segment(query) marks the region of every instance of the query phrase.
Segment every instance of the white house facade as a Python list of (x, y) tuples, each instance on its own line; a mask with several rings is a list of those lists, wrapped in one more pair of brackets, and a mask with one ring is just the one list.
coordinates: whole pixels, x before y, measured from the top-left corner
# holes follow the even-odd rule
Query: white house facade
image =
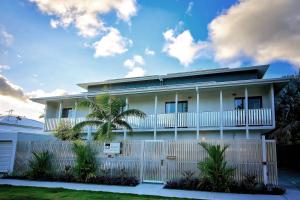
[[(116, 140), (127, 139), (158, 140), (170, 140), (212, 138), (236, 139), (247, 138), (260, 138), (261, 134), (269, 131), (275, 128), (275, 107), (274, 98), (275, 94), (289, 80), (285, 78), (263, 78), (268, 69), (268, 65), (237, 68), (222, 68), (210, 70), (204, 70), (163, 75), (108, 80), (100, 82), (83, 83), (78, 85), (87, 91), (79, 94), (61, 96), (37, 98), (31, 100), (46, 105), (44, 131), (51, 132), (55, 130), (60, 121), (68, 121), (72, 124), (82, 121), (90, 110), (87, 108), (78, 108), (77, 104), (82, 100), (93, 97), (100, 94), (108, 94), (125, 99), (127, 103), (126, 108), (136, 108), (146, 113), (146, 118), (140, 119), (133, 117), (126, 119), (133, 128), (133, 133), (129, 134), (126, 130), (120, 129), (114, 130)], [(94, 128), (88, 127), (84, 130), (87, 134), (87, 138), (91, 138)]]

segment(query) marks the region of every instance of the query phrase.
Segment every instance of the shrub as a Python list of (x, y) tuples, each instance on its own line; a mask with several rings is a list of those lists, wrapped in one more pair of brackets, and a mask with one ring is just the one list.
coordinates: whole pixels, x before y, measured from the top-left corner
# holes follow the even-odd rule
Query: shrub
[(29, 165), (30, 169), (28, 174), (30, 178), (35, 179), (43, 179), (49, 177), (51, 173), (52, 169), (51, 163), (50, 161), (52, 156), (51, 155), (48, 151), (45, 151), (41, 152), (33, 152), (33, 159), (29, 161)]
[(86, 144), (79, 142), (75, 143), (74, 144), (73, 149), (76, 155), (76, 164), (74, 169), (76, 174), (80, 181), (88, 182), (91, 179), (95, 177), (96, 177), (96, 172), (97, 168), (95, 152), (93, 148), (92, 148), (90, 144)]
[[(212, 191), (221, 192), (229, 192), (230, 190), (230, 186), (233, 180), (233, 177), (234, 169), (227, 166), (227, 162), (225, 160), (225, 152), (229, 145), (224, 145), (226, 146), (222, 147), (219, 145), (210, 145), (206, 143), (200, 143), (201, 146), (205, 149), (208, 154), (208, 157), (202, 162), (198, 163), (198, 168), (200, 169), (202, 176), (203, 179), (207, 180), (210, 184), (212, 188)], [(200, 184), (199, 187), (201, 187)]]
[(54, 136), (60, 139), (61, 140), (65, 140), (72, 141), (77, 140), (81, 138), (81, 131), (76, 129), (73, 129), (71, 123), (67, 121), (62, 121), (58, 124), (57, 128), (54, 133)]

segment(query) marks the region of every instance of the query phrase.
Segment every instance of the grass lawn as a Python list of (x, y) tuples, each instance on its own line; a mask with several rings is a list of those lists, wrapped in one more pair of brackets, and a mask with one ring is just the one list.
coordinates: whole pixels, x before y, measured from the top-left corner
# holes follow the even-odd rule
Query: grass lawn
[(153, 199), (157, 200), (162, 199), (177, 199), (175, 198), (168, 198), (153, 196), (147, 196), (128, 194), (111, 193), (105, 192), (78, 191), (59, 188), (49, 188), (27, 187), (2, 185), (1, 185), (0, 186), (0, 199), (3, 200), (42, 200), (71, 200), (78, 199), (82, 200), (103, 199), (116, 200), (114, 199), (121, 200), (148, 200)]

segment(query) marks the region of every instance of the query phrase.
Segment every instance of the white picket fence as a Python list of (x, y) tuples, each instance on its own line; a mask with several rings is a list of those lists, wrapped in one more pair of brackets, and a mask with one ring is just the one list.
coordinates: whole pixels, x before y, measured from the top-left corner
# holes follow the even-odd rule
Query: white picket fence
[[(99, 142), (90, 142), (97, 153), (96, 155), (98, 166), (98, 175), (104, 170), (113, 175), (117, 175), (123, 168), (128, 175), (138, 177), (141, 181), (148, 182), (164, 182), (181, 177), (184, 171), (191, 171), (195, 173), (195, 176), (199, 176), (201, 173), (197, 167), (197, 163), (204, 160), (208, 156), (204, 149), (199, 144), (200, 141), (191, 140), (165, 141), (152, 140), (146, 141), (129, 140), (122, 142), (121, 154), (115, 155), (112, 159), (103, 153), (103, 144)], [(225, 155), (228, 165), (235, 168), (234, 179), (241, 182), (245, 175), (256, 175), (259, 182), (264, 182), (262, 144), (262, 140), (207, 140), (206, 142), (210, 144), (229, 145)], [(17, 175), (26, 172), (29, 168), (28, 162), (32, 157), (32, 152), (38, 152), (46, 150), (50, 152), (53, 156), (52, 161), (54, 168), (57, 173), (63, 172), (66, 165), (74, 166), (76, 158), (72, 150), (72, 143), (68, 142), (55, 141), (51, 142), (44, 142), (37, 141), (33, 142), (18, 142), (16, 154), (14, 171)], [(267, 182), (275, 184), (278, 184), (276, 153), (276, 141), (266, 140), (266, 150)]]
[[(151, 114), (147, 115), (144, 119), (132, 116), (127, 118), (126, 121), (130, 124), (133, 129), (152, 129), (155, 127), (155, 123), (157, 123), (157, 127), (158, 129), (171, 128), (175, 128), (176, 117), (176, 113), (169, 113), (165, 114), (157, 114), (157, 122), (155, 115)], [(272, 113), (271, 109), (267, 108), (262, 108), (260, 109), (249, 109), (248, 116), (250, 126), (268, 126), (272, 125)], [(246, 114), (245, 110), (241, 109), (231, 110), (223, 111), (223, 126), (227, 127), (244, 126), (246, 125)], [(199, 127), (216, 127), (220, 126), (220, 111), (208, 111), (206, 112), (199, 112)], [(197, 112), (187, 112), (185, 113), (178, 113), (177, 118), (177, 126), (183, 128), (197, 128)], [(45, 131), (51, 131), (55, 130), (60, 122), (68, 122), (72, 125), (76, 125), (75, 124), (85, 120), (85, 118), (45, 118)]]

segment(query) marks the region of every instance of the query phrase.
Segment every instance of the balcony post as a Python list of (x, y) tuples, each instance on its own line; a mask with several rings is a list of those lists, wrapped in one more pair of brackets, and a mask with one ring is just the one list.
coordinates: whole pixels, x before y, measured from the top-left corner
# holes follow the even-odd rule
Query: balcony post
[(270, 90), (271, 94), (271, 107), (272, 111), (271, 109), (272, 119), (272, 125), (275, 129), (276, 124), (275, 111), (275, 106), (274, 91), (274, 86), (275, 85), (271, 84), (271, 92)]
[[(125, 102), (125, 110), (128, 110), (128, 97), (126, 97)], [(124, 134), (123, 139), (126, 140), (127, 138), (127, 130), (128, 129), (124, 128)], [(126, 120), (127, 122), (127, 117)]]
[[(91, 140), (92, 130), (92, 126), (89, 125), (88, 127), (87, 134), (87, 140), (90, 141)], [(89, 113), (91, 113), (91, 106), (89, 106)]]
[(154, 140), (156, 140), (157, 134), (157, 104), (158, 98), (157, 100), (157, 95), (155, 95), (155, 99), (154, 110)]
[(197, 117), (196, 126), (197, 133), (196, 136), (197, 140), (199, 140), (199, 134), (200, 124), (200, 120), (199, 105), (199, 91), (198, 87), (196, 87), (197, 97), (197, 102), (196, 106), (197, 104), (196, 110), (197, 108), (197, 112), (196, 119)]
[(220, 123), (220, 139), (223, 139), (223, 93), (221, 89), (220, 91), (220, 113), (219, 117)]
[(246, 127), (245, 125), (246, 131), (246, 139), (249, 139), (249, 116), (248, 101), (248, 89), (249, 88), (245, 87), (245, 123)]
[(59, 104), (59, 110), (58, 117), (59, 119), (62, 118), (62, 110), (63, 104), (62, 106), (63, 102), (62, 99)]
[(78, 106), (78, 102), (76, 98), (74, 108), (74, 117), (75, 123), (76, 125), (77, 114)]
[(175, 99), (175, 128), (174, 135), (175, 133), (174, 138), (176, 141), (177, 139), (177, 134), (178, 120), (178, 95), (176, 92)]

